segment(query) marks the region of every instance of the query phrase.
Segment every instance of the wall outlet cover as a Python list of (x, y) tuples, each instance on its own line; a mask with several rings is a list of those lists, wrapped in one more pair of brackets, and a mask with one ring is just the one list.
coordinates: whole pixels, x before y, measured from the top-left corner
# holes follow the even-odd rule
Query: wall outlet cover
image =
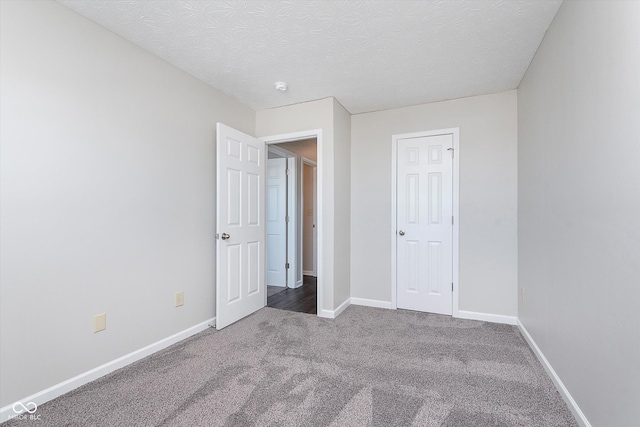
[(102, 331), (106, 329), (106, 313), (102, 313), (94, 316), (94, 333)]
[(175, 293), (175, 307), (178, 307), (183, 305), (184, 303), (184, 292), (182, 291)]

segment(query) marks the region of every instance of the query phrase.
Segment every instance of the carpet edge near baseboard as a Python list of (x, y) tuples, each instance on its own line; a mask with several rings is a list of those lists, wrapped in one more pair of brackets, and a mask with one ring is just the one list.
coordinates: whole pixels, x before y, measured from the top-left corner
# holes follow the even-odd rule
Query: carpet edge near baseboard
[(517, 322), (517, 326), (526, 342), (542, 365), (559, 393), (581, 427), (591, 427), (590, 423), (554, 369), (526, 328), (518, 317)]
[[(134, 351), (66, 380), (17, 401), (15, 402), (32, 403), (36, 405), (41, 405), (67, 393), (77, 388), (155, 353), (207, 329), (215, 325), (216, 318), (214, 317), (177, 333)], [(17, 413), (13, 410), (14, 403), (12, 403), (0, 408), (0, 423), (3, 423), (25, 411)]]

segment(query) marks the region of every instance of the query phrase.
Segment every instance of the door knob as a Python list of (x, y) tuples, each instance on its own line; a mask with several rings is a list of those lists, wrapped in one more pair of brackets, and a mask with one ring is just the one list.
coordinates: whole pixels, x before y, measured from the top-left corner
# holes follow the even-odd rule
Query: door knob
[(230, 235), (226, 233), (222, 233), (221, 237), (223, 241), (224, 240), (228, 240), (230, 237)]
[(402, 230), (401, 230), (397, 233), (401, 236), (404, 236), (405, 234), (406, 233)]

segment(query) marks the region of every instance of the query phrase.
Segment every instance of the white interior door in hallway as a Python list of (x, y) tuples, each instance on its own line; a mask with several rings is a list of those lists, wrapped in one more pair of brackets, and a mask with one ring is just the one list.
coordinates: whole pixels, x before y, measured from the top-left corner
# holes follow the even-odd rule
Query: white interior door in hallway
[(397, 307), (419, 311), (452, 315), (453, 305), (453, 158), (454, 152), (453, 133), (424, 136), (414, 136), (397, 139), (396, 218), (396, 291)]
[(287, 287), (287, 273), (286, 269), (287, 257), (287, 176), (286, 172), (287, 168), (287, 158), (273, 158), (267, 160), (267, 285)]
[(220, 329), (256, 311), (264, 306), (266, 300), (264, 278), (265, 240), (266, 230), (264, 218), (265, 211), (264, 194), (266, 170), (266, 147), (264, 142), (220, 123), (217, 123), (217, 196), (216, 235), (217, 239), (216, 254), (216, 328)]

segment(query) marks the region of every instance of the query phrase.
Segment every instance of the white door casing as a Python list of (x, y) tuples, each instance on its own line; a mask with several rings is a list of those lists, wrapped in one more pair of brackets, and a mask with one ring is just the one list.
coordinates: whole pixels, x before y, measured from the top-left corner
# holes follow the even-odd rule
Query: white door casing
[(396, 219), (396, 293), (397, 307), (420, 311), (451, 315), (453, 310), (453, 221), (454, 217), (453, 204), (453, 175), (454, 135), (450, 133), (425, 136), (410, 136), (397, 138)]
[(217, 157), (216, 270), (216, 329), (221, 329), (265, 306), (264, 263), (265, 234), (266, 228), (264, 223), (265, 205), (264, 193), (266, 169), (265, 164), (266, 154), (264, 142), (220, 123), (217, 123)]
[(267, 285), (285, 287), (287, 284), (287, 277), (285, 265), (287, 261), (287, 225), (286, 221), (287, 211), (287, 177), (286, 173), (287, 165), (287, 158), (267, 159), (267, 216), (266, 220), (267, 232), (267, 243), (266, 249), (267, 257)]
[(302, 190), (303, 198), (303, 248), (302, 252), (303, 260), (303, 271), (305, 275), (317, 276), (317, 239), (315, 223), (316, 223), (316, 176), (317, 168), (316, 163), (303, 157), (302, 161), (303, 191)]

